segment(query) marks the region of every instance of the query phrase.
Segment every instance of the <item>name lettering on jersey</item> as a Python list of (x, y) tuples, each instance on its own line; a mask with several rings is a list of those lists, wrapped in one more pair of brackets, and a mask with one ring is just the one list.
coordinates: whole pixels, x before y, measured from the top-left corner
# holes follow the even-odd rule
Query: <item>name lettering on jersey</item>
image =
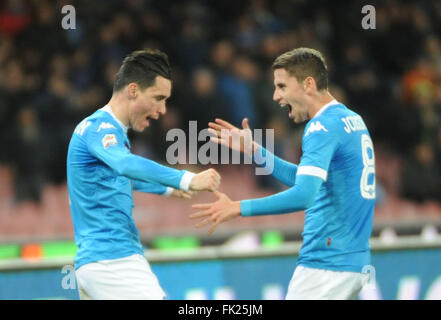
[(316, 132), (322, 130), (326, 132), (328, 132), (328, 130), (318, 121), (314, 121), (316, 122), (312, 122), (308, 129), (306, 133), (306, 136), (310, 134), (311, 133)]
[(357, 115), (358, 116), (349, 116), (341, 119), (344, 123), (345, 125), (344, 130), (348, 133), (350, 133), (356, 131), (367, 130), (367, 128), (363, 121), (361, 117)]
[(103, 122), (102, 122), (99, 127), (98, 126), (97, 132), (101, 131), (101, 129), (116, 129), (115, 126), (114, 127), (111, 123)]
[(103, 137), (102, 142), (102, 144), (105, 149), (106, 149), (110, 146), (115, 145), (117, 145), (118, 142), (116, 137), (115, 134), (107, 134)]
[(83, 120), (77, 127), (74, 132), (74, 133), (79, 135), (82, 136), (87, 128), (91, 125), (91, 122), (89, 121)]

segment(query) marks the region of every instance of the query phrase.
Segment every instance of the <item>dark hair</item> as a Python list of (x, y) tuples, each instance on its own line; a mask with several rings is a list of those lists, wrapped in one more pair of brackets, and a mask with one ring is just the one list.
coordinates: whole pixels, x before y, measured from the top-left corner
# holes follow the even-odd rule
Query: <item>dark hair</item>
[(288, 73), (296, 78), (300, 82), (304, 81), (309, 76), (313, 77), (316, 82), (317, 88), (319, 91), (328, 88), (328, 72), (324, 57), (320, 52), (314, 49), (306, 48), (296, 48), (277, 57), (272, 66), (273, 70), (281, 68), (285, 69)]
[(115, 93), (130, 83), (134, 82), (138, 84), (142, 91), (143, 90), (153, 85), (157, 76), (159, 75), (167, 79), (171, 79), (171, 70), (168, 59), (168, 56), (164, 53), (156, 49), (145, 49), (132, 52), (125, 58), (115, 78), (113, 90)]

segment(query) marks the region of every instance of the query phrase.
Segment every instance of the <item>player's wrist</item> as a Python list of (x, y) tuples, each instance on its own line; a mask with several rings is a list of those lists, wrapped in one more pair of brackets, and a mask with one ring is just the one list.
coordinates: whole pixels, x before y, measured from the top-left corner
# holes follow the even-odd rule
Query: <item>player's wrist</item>
[(171, 187), (166, 187), (166, 190), (162, 195), (166, 197), (169, 197), (175, 193), (176, 189), (175, 189)]
[(249, 200), (241, 200), (243, 201), (239, 201), (240, 211), (240, 215), (243, 216), (251, 216), (251, 202), (250, 204)]
[(253, 145), (253, 149), (252, 158), (253, 162), (260, 165), (264, 163), (266, 158), (266, 149), (265, 149), (260, 145), (256, 143)]
[(234, 201), (233, 204), (233, 210), (236, 216), (240, 216), (241, 214), (241, 201)]
[(252, 145), (252, 154), (253, 156), (260, 150), (261, 146), (255, 142), (253, 140)]
[(181, 179), (179, 187), (180, 190), (189, 191), (190, 191), (190, 187), (193, 179), (196, 175), (197, 174), (187, 171), (185, 171), (184, 174)]

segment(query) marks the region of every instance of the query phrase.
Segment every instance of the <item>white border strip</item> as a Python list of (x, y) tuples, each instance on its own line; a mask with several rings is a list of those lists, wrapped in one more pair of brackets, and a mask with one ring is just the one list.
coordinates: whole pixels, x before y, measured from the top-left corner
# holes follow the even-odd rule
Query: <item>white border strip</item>
[(313, 166), (300, 166), (297, 171), (297, 175), (309, 175), (318, 177), (324, 180), (325, 182), (327, 179), (327, 171), (321, 168)]

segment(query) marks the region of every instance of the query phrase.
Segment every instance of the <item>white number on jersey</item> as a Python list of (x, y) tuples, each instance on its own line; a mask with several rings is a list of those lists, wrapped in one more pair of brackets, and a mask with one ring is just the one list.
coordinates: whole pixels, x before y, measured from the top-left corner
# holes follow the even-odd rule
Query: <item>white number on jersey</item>
[[(362, 155), (364, 168), (363, 169), (361, 178), (360, 183), (360, 189), (362, 197), (366, 199), (375, 199), (376, 195), (376, 189), (375, 166), (375, 158), (372, 140), (367, 134), (363, 134), (361, 138)], [(373, 181), (369, 185), (368, 179), (370, 175), (373, 175)], [(371, 155), (369, 155), (369, 150), (371, 150)]]

